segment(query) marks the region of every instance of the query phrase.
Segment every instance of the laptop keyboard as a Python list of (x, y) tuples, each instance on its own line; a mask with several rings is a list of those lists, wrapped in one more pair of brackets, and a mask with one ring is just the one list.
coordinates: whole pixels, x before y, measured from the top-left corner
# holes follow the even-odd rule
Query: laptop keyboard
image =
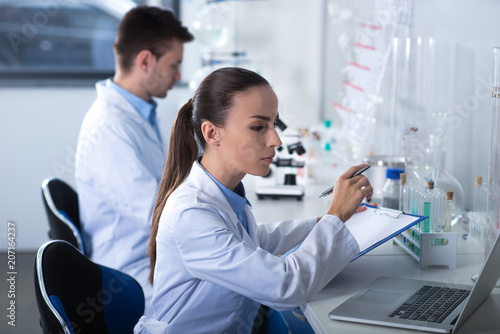
[(411, 297), (388, 316), (402, 319), (406, 319), (431, 322), (439, 323), (443, 322), (450, 313), (464, 300), (468, 297), (470, 290), (425, 285)]

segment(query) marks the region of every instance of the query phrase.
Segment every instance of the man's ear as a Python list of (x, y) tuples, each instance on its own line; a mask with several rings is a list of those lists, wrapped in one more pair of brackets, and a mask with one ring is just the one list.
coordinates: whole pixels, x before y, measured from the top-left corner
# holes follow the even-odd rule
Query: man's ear
[(210, 145), (219, 146), (220, 142), (220, 137), (219, 128), (209, 121), (204, 121), (201, 126), (201, 130), (205, 140), (209, 146)]
[(150, 50), (141, 50), (137, 55), (134, 62), (135, 66), (143, 71), (148, 72), (149, 68), (151, 68), (154, 64), (156, 60), (155, 56), (152, 54)]

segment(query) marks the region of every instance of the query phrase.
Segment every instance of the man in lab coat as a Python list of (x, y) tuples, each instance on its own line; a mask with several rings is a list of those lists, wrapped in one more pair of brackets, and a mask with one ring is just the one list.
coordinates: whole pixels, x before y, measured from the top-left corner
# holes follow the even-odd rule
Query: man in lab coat
[(115, 77), (96, 83), (97, 98), (84, 118), (77, 146), (75, 178), (79, 197), (80, 213), (85, 241), (92, 260), (100, 264), (120, 270), (134, 277), (144, 289), (147, 305), (151, 297), (152, 287), (146, 283), (150, 268), (147, 250), (150, 233), (153, 207), (166, 158), (166, 149), (159, 130), (155, 111), (156, 103), (151, 97), (163, 98), (181, 76), (179, 70), (183, 55), (183, 43), (193, 40), (193, 36), (170, 11), (154, 7), (140, 6), (128, 12), (120, 24), (114, 46), (115, 60)]

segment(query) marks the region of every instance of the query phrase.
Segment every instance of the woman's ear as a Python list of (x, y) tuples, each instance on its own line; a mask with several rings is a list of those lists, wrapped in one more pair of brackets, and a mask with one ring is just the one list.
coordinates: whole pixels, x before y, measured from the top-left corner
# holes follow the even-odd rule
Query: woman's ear
[(220, 146), (219, 128), (209, 121), (204, 121), (201, 126), (201, 130), (205, 140), (208, 145), (216, 146)]

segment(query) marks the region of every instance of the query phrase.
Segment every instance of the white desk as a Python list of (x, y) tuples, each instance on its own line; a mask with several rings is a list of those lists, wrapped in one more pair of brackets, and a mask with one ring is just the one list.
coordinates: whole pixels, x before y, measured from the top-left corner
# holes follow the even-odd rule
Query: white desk
[[(371, 333), (387, 334), (392, 333), (419, 333), (421, 332), (386, 327), (357, 324), (332, 320), (328, 318), (328, 313), (376, 278), (380, 276), (395, 276), (464, 284), (472, 284), (470, 277), (478, 272), (484, 259), (484, 254), (458, 254), (456, 270), (443, 268), (424, 270), (419, 270), (417, 262), (408, 255), (393, 254), (389, 255), (374, 255), (369, 253), (350, 264), (323, 289), (301, 308), (316, 333), (358, 333), (362, 334)], [(458, 331), (457, 333), (500, 333), (500, 289), (495, 288), (492, 294)], [(383, 249), (400, 248), (390, 242), (380, 246), (379, 253)]]
[[(456, 269), (436, 268), (425, 270), (420, 270), (417, 262), (391, 241), (382, 245), (350, 264), (321, 291), (306, 304), (301, 307), (306, 317), (316, 333), (337, 333), (341, 334), (350, 333), (369, 334), (408, 333), (425, 333), (423, 332), (378, 326), (358, 324), (331, 320), (327, 316), (331, 310), (346, 300), (377, 277), (385, 275), (473, 285), (470, 276), (479, 271), (484, 261), (484, 255), (468, 242), (462, 238), (462, 234), (466, 232), (462, 227), (455, 227), (459, 239)], [(258, 222), (268, 222), (292, 218), (299, 218), (324, 214), (328, 207), (328, 199), (318, 199), (318, 195), (327, 187), (318, 185), (308, 186), (303, 201), (298, 201), (294, 199), (286, 199), (274, 200), (270, 199), (258, 200), (253, 191), (253, 177), (246, 177), (245, 184), (247, 191), (247, 196), (253, 207), (254, 214)], [(495, 288), (492, 294), (457, 332), (459, 334), (473, 333), (492, 334), (500, 334), (500, 288)]]

